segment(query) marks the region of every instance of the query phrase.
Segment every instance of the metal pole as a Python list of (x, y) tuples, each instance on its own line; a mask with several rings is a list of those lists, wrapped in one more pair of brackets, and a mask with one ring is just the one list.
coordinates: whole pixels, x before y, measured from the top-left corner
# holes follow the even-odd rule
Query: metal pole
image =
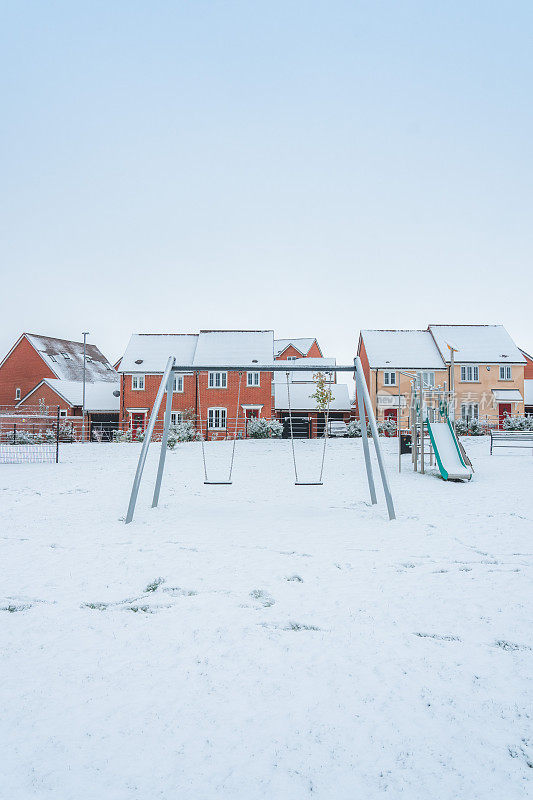
[(161, 448), (159, 460), (158, 469), (154, 491), (152, 507), (157, 507), (159, 498), (160, 490), (165, 462), (168, 438), (171, 416), (174, 380), (174, 376), (171, 371), (167, 383), (167, 397), (163, 431), (161, 443)]
[(397, 413), (398, 447), (398, 460), (399, 472), (401, 472), (401, 425), (400, 421), (401, 407), (401, 395), (400, 390), (401, 376), (401, 372), (398, 372), (398, 408)]
[(395, 519), (395, 513), (394, 506), (387, 475), (383, 459), (381, 449), (376, 421), (371, 405), (370, 397), (366, 383), (360, 358), (358, 355), (354, 360), (356, 372), (363, 395), (364, 400), (364, 404), (367, 410), (373, 438), (375, 450), (379, 468), (390, 521)]
[(363, 391), (359, 384), (358, 377), (356, 373), (356, 388), (357, 400), (361, 430), (363, 449), (366, 467), (367, 477), (372, 505), (377, 503), (377, 498), (369, 449), (367, 427)]
[(57, 409), (56, 432), (56, 460), (55, 458), (56, 463), (58, 463), (59, 457), (59, 442), (60, 420), (60, 408), (58, 405)]
[(83, 386), (82, 393), (83, 391), (82, 408), (82, 443), (86, 442), (85, 441), (85, 408), (86, 386), (86, 338), (89, 332), (83, 332)]
[(141, 480), (144, 468), (148, 450), (155, 424), (157, 416), (167, 382), (175, 360), (175, 356), (170, 356), (167, 362), (156, 398), (145, 434), (134, 480), (132, 487), (128, 509), (125, 522), (127, 524), (132, 521)]
[[(451, 403), (451, 420), (452, 427), (455, 433), (455, 384), (454, 365), (455, 367), (454, 355), (455, 351), (453, 347), (449, 349), (451, 354), (450, 361), (450, 389), (452, 402)], [(450, 410), (448, 406), (448, 414)]]
[(420, 470), (421, 474), (425, 474), (425, 464), (424, 460), (425, 456), (424, 429), (424, 405), (423, 382), (422, 372), (418, 372), (420, 395)]

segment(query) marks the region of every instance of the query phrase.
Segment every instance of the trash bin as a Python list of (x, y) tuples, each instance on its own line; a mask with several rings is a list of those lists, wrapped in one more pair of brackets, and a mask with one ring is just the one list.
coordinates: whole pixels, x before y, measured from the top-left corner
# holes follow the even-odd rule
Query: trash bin
[(412, 452), (412, 438), (410, 432), (400, 433), (400, 454), (406, 454)]

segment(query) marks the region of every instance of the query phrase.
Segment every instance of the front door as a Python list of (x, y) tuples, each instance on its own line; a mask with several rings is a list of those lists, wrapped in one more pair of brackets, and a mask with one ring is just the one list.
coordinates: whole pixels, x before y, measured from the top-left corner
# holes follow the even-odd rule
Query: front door
[(133, 412), (131, 416), (132, 431), (135, 436), (138, 430), (144, 431), (145, 412)]
[(388, 421), (393, 422), (397, 425), (397, 409), (393, 408), (389, 408), (384, 410), (384, 420), (388, 422)]
[(511, 416), (511, 403), (499, 403), (499, 428), (502, 429), (504, 420), (506, 416)]

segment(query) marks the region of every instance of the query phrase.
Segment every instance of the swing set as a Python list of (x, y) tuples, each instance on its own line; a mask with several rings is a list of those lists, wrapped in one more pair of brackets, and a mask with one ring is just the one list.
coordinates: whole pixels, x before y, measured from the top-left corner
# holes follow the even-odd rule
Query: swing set
[[(299, 478), (293, 430), (289, 379), (290, 373), (313, 370), (331, 375), (334, 371), (354, 373), (366, 471), (371, 503), (376, 504), (377, 498), (370, 455), (366, 421), (368, 419), (387, 507), (389, 520), (395, 519), (395, 510), (383, 459), (376, 422), (360, 358), (356, 357), (351, 366), (329, 365), (325, 371), (322, 366), (311, 363), (304, 365), (291, 365), (289, 370), (286, 363), (236, 365), (210, 365), (194, 366), (193, 371), (197, 374), (217, 370), (239, 372), (237, 408), (229, 469), (227, 480), (212, 480), (209, 476), (202, 425), (202, 412), (200, 392), (198, 392), (198, 405), (201, 435), (201, 445), (205, 485), (231, 485), (239, 425), (242, 375), (252, 369), (267, 373), (286, 372), (290, 435), (295, 481), (295, 486), (322, 486), (327, 442), (331, 394), (328, 395), (321, 461), (320, 475), (318, 481), (304, 481)], [(139, 489), (147, 456), (158, 414), (166, 390), (167, 395), (158, 466), (153, 497), (152, 506), (157, 508), (164, 469), (171, 418), (174, 381), (174, 374), (191, 373), (191, 365), (177, 365), (175, 356), (170, 356), (165, 368), (146, 430), (132, 487), (125, 522), (130, 523), (133, 519)]]

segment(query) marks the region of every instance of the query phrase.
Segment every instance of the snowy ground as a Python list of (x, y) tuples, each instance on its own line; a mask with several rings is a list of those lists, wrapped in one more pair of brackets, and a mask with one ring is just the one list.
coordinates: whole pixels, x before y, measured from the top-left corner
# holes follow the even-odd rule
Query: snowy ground
[[(487, 439), (465, 440), (477, 473), (470, 484), (448, 484), (431, 475), (413, 474), (408, 455), (398, 476), (395, 440), (383, 440), (399, 519), (389, 524), (381, 492), (379, 507), (369, 506), (360, 440), (331, 441), (324, 487), (293, 487), (288, 442), (238, 442), (233, 487), (204, 487), (199, 444), (184, 445), (170, 455), (159, 509), (149, 509), (158, 449), (151, 449), (134, 524), (123, 523), (138, 445), (65, 445), (61, 464), (0, 466), (1, 551), (0, 796), (12, 800), (257, 800), (405, 798), (411, 800), (525, 799), (533, 791), (532, 650), (531, 608), (533, 551), (533, 458), (530, 451), (502, 450), (491, 458)], [(320, 442), (297, 442), (301, 459), (318, 466)], [(228, 460), (228, 444), (209, 444), (210, 456)], [(156, 578), (163, 581), (153, 592), (146, 589)]]

